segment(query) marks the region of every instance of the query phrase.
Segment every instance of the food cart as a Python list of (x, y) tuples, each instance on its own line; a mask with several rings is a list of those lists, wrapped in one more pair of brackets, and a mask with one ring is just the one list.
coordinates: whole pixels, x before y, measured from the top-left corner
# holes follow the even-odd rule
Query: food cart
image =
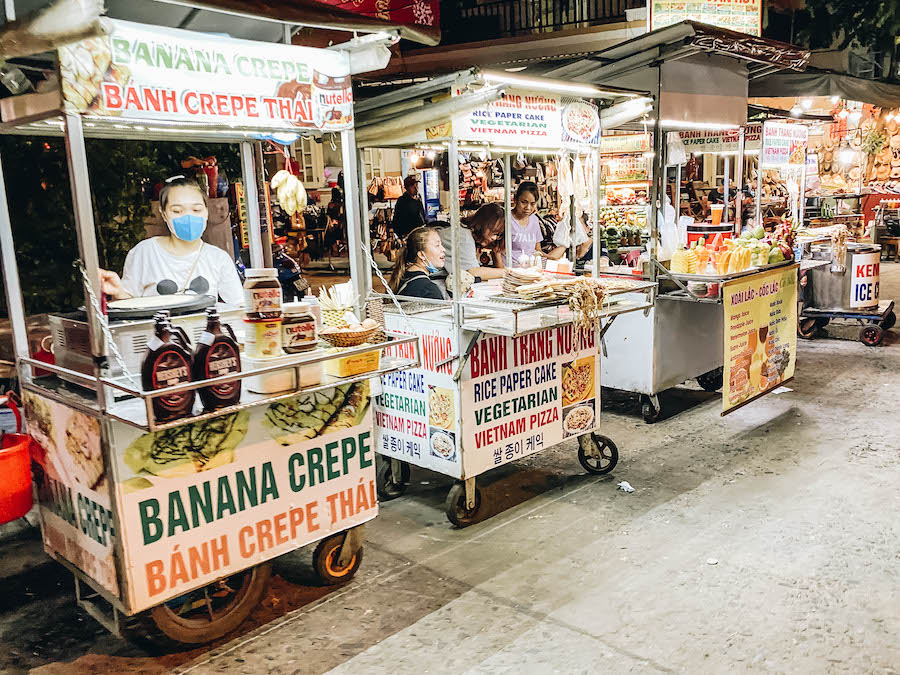
[[(253, 267), (264, 267), (264, 235), (259, 220), (253, 140), (273, 134), (341, 134), (346, 159), (354, 159), (353, 113), (350, 98), (351, 47), (322, 49), (260, 43), (112, 20), (110, 34), (58, 49), (60, 92), (37, 101), (53, 105), (2, 125), (3, 133), (65, 136), (85, 297), (83, 309), (59, 319), (54, 335), (56, 365), (29, 356), (23, 304), (5, 188), (0, 180), (0, 245), (14, 344), (29, 433), (35, 438), (34, 468), (44, 549), (74, 574), (79, 605), (117, 634), (134, 627), (172, 642), (203, 643), (225, 634), (241, 623), (262, 597), (274, 557), (316, 542), (314, 567), (325, 584), (348, 580), (356, 571), (363, 556), (361, 525), (377, 515), (369, 378), (419, 364), (415, 338), (400, 337), (394, 342), (405, 347), (402, 358), (383, 353), (387, 343), (367, 344), (336, 352), (322, 349), (277, 358), (272, 365), (244, 366), (242, 372), (146, 391), (134, 373), (153, 329), (152, 314), (164, 306), (195, 341), (205, 325), (204, 309), (216, 300), (205, 295), (155, 296), (121, 314), (102, 308), (93, 212), (84, 137), (168, 140), (177, 138), (240, 143)], [(195, 406), (179, 419), (160, 421), (153, 403), (240, 380), (243, 385), (238, 401), (215, 410)], [(341, 376), (330, 366), (375, 353), (376, 367)], [(223, 318), (240, 336), (240, 308), (217, 306)], [(348, 213), (351, 234), (359, 230), (355, 214)], [(347, 180), (348, 202), (353, 202), (354, 180)], [(258, 384), (288, 378), (287, 386)], [(304, 97), (283, 87), (300, 87)]]
[[(659, 259), (660, 216), (665, 215), (665, 190), (668, 174), (680, 171), (668, 162), (670, 132), (699, 131), (728, 131), (737, 134), (736, 175), (741, 175), (747, 117), (747, 81), (760, 74), (785, 69), (803, 70), (810, 54), (789, 45), (688, 21), (662, 28), (592, 55), (545, 71), (548, 77), (574, 78), (600, 86), (614, 85), (651, 91), (654, 98), (652, 116), (653, 164), (651, 173), (648, 257), (645, 278), (660, 283), (656, 304), (646, 316), (635, 313), (618, 320), (605, 337), (609, 357), (602, 361), (603, 386), (640, 394), (643, 419), (650, 424), (662, 414), (658, 393), (695, 378), (705, 390), (715, 391), (728, 384), (724, 349), (730, 332), (724, 302), (728, 283), (745, 283), (745, 277), (770, 273), (756, 268), (708, 275), (676, 273)], [(642, 131), (643, 124), (626, 124), (619, 127), (626, 131)]]
[[(448, 285), (454, 301), (393, 298), (385, 305), (386, 325), (397, 332), (420, 335), (423, 358), (421, 367), (382, 376), (383, 394), (375, 400), (375, 450), (386, 459), (380, 470), (380, 493), (385, 497), (397, 496), (407, 488), (410, 464), (458, 479), (447, 498), (446, 515), (453, 525), (464, 527), (481, 517), (486, 500), (475, 480), (485, 472), (577, 437), (579, 461), (588, 472), (601, 475), (614, 469), (619, 453), (613, 441), (596, 433), (600, 426), (600, 365), (603, 336), (617, 316), (651, 311), (655, 283), (638, 280), (609, 280), (591, 321), (583, 322), (564, 296), (527, 300), (510, 287), (516, 270), (508, 267), (504, 279), (465, 286), (459, 266), (460, 236), (472, 236), (460, 226), (459, 156), (469, 153), (502, 156), (504, 164), (507, 251), (511, 251), (511, 158), (533, 153), (555, 155), (560, 176), (576, 166), (597, 168), (601, 113), (592, 100), (607, 104), (641, 97), (639, 93), (537, 78), (520, 78), (503, 73), (467, 72), (402, 89), (360, 104), (359, 110), (366, 112), (357, 140), (361, 147), (413, 147), (424, 144), (446, 155), (449, 172), (445, 202), (448, 206), (453, 267)], [(576, 177), (574, 192), (560, 182), (561, 211), (571, 229), (584, 206), (597, 222), (597, 180), (583, 181)], [(389, 116), (399, 103), (413, 112)], [(518, 270), (532, 279), (541, 278), (538, 270)], [(628, 291), (633, 299), (625, 302), (620, 294)], [(403, 356), (403, 345), (390, 351)]]

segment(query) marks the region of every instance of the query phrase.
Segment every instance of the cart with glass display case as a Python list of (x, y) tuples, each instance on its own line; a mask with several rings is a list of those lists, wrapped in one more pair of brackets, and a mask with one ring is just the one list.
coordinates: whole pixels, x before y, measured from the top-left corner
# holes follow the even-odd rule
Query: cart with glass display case
[[(55, 365), (30, 357), (15, 248), (4, 184), (0, 180), (0, 235), (4, 280), (28, 431), (33, 437), (34, 472), (45, 551), (74, 573), (78, 603), (117, 634), (134, 628), (163, 640), (192, 644), (208, 642), (236, 628), (262, 598), (275, 556), (315, 543), (314, 566), (323, 583), (338, 583), (353, 577), (363, 557), (361, 525), (377, 515), (369, 380), (419, 363), (416, 339), (392, 335), (389, 344), (405, 348), (402, 356), (386, 354), (388, 341), (329, 350), (314, 343), (311, 351), (268, 359), (232, 358), (225, 375), (182, 377), (180, 384), (150, 390), (135, 371), (153, 336), (153, 313), (165, 309), (185, 331), (181, 344), (204, 343), (205, 313), (217, 300), (204, 294), (137, 297), (129, 308), (104, 307), (84, 137), (157, 140), (180, 138), (240, 144), (253, 267), (265, 268), (253, 155), (255, 139), (332, 132), (341, 134), (349, 176), (355, 175), (353, 113), (350, 94), (351, 44), (329, 50), (262, 43), (110, 20), (110, 34), (58, 49), (60, 95), (48, 109), (2, 124), (2, 133), (65, 136), (85, 299), (84, 308), (54, 323)], [(217, 304), (223, 323), (232, 323), (241, 342), (240, 308)], [(285, 86), (326, 87), (321, 96), (296, 97), (282, 90)], [(161, 416), (159, 402), (188, 401), (179, 415)], [(222, 405), (208, 403), (202, 394), (225, 389), (235, 395)], [(194, 59), (200, 70), (176, 68), (174, 58)], [(348, 216), (351, 234), (358, 232), (356, 213)], [(352, 201), (355, 181), (347, 180), (348, 201)], [(210, 73), (216, 74), (216, 90), (210, 90)]]
[[(597, 105), (640, 97), (634, 92), (497, 73), (469, 71), (396, 91), (357, 105), (363, 125), (356, 139), (360, 147), (408, 147), (424, 144), (447, 155), (452, 269), (447, 284), (453, 300), (429, 300), (384, 295), (387, 327), (421, 337), (422, 366), (382, 377), (383, 394), (375, 399), (375, 450), (384, 460), (379, 471), (379, 491), (384, 498), (397, 497), (408, 487), (411, 464), (458, 479), (446, 501), (447, 518), (456, 526), (467, 526), (482, 517), (487, 497), (476, 485), (478, 475), (573, 438), (578, 440), (578, 459), (587, 471), (601, 475), (614, 469), (619, 453), (613, 441), (596, 433), (600, 426), (600, 363), (602, 336), (621, 314), (646, 312), (652, 307), (654, 283), (638, 280), (607, 280), (572, 276), (572, 267), (564, 264), (565, 274), (548, 273), (531, 260), (522, 268), (507, 268), (504, 279), (466, 284), (460, 264), (461, 237), (473, 235), (460, 226), (459, 167), (465, 153), (474, 152), (503, 157), (506, 213), (506, 251), (512, 250), (510, 157), (556, 154), (562, 223), (573, 229), (583, 209), (596, 221), (598, 208), (596, 175), (601, 118)], [(596, 306), (583, 312), (569, 297), (584, 297), (575, 291), (581, 284), (595, 293)], [(387, 120), (386, 110), (402, 100), (412, 111)], [(526, 287), (536, 291), (543, 287), (540, 297), (529, 298)], [(519, 273), (528, 283), (514, 287)], [(586, 172), (569, 179), (572, 170)], [(549, 260), (547, 269), (561, 269)], [(633, 300), (621, 299), (627, 291)]]
[[(712, 256), (707, 256), (703, 270), (691, 251), (673, 247), (670, 261), (660, 259), (660, 226), (677, 217), (676, 209), (668, 206), (664, 196), (668, 173), (679, 173), (680, 166), (668, 163), (670, 132), (732, 132), (738, 136), (735, 175), (740, 176), (747, 117), (747, 83), (757, 69), (771, 72), (782, 69), (804, 70), (809, 53), (789, 45), (688, 21), (661, 28), (591, 55), (545, 71), (548, 77), (573, 78), (599, 86), (615, 85), (650, 91), (655, 98), (648, 120), (608, 127), (640, 132), (647, 121), (652, 122), (652, 158), (648, 252), (644, 278), (660, 284), (656, 304), (646, 317), (636, 313), (619, 319), (606, 335), (608, 357), (601, 362), (603, 386), (639, 394), (643, 418), (651, 423), (661, 416), (660, 393), (694, 379), (707, 391), (723, 390), (723, 409), (734, 409), (727, 394), (731, 387), (729, 369), (736, 371), (725, 357), (725, 344), (741, 338), (727, 315), (728, 289), (763, 279), (772, 270), (759, 270), (755, 264), (708, 268)], [(750, 349), (746, 334), (739, 353)], [(723, 235), (715, 245), (728, 246)], [(747, 262), (740, 256), (735, 262)]]

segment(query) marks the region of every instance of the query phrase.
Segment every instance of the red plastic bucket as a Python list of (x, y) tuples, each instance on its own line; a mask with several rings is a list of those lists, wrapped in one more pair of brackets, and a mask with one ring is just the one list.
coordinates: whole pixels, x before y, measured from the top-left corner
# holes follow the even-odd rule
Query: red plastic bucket
[(22, 517), (33, 507), (32, 479), (30, 464), (30, 451), (31, 437), (25, 434), (5, 434), (2, 438), (2, 448), (0, 448), (0, 524), (7, 523)]

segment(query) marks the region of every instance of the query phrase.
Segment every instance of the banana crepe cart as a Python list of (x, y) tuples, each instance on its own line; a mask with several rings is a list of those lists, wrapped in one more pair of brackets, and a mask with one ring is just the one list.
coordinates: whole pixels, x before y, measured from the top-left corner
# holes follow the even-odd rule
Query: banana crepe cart
[[(548, 77), (574, 78), (600, 87), (612, 85), (649, 91), (654, 98), (648, 110), (653, 133), (648, 255), (644, 278), (659, 282), (659, 294), (649, 315), (632, 314), (617, 321), (605, 337), (609, 358), (602, 359), (603, 386), (639, 394), (643, 418), (649, 423), (658, 419), (662, 411), (659, 393), (694, 379), (709, 392), (728, 387), (726, 349), (730, 321), (725, 307), (726, 285), (767, 271), (753, 265), (740, 271), (709, 274), (674, 272), (672, 264), (660, 259), (660, 217), (666, 213), (665, 192), (669, 175), (681, 172), (676, 162), (666, 160), (683, 149), (678, 132), (728, 132), (734, 135), (734, 176), (742, 176), (747, 117), (747, 82), (756, 76), (784, 69), (804, 70), (810, 54), (793, 46), (689, 21), (668, 26), (545, 72)], [(626, 121), (605, 126), (605, 130), (644, 131), (643, 124)]]
[[(0, 247), (19, 375), (26, 403), (28, 429), (39, 445), (34, 464), (44, 549), (74, 573), (79, 604), (117, 634), (136, 626), (156, 637), (184, 643), (202, 643), (223, 635), (240, 624), (262, 597), (274, 557), (315, 542), (314, 567), (326, 584), (349, 580), (362, 561), (361, 525), (377, 515), (369, 378), (418, 364), (416, 340), (403, 336), (397, 342), (408, 347), (403, 358), (382, 354), (387, 341), (334, 353), (324, 349), (276, 358), (273, 365), (244, 363), (243, 372), (145, 392), (135, 375), (154, 325), (144, 306), (105, 317), (99, 299), (98, 255), (84, 136), (168, 141), (176, 138), (239, 143), (249, 215), (250, 256), (254, 267), (264, 267), (253, 140), (272, 135), (340, 133), (344, 149), (355, 147), (350, 84), (352, 43), (328, 50), (253, 42), (111, 20), (109, 35), (59, 49), (61, 92), (53, 107), (3, 125), (3, 133), (65, 135), (85, 293), (83, 310), (62, 318), (54, 329), (56, 365), (31, 359), (5, 189), (0, 182)], [(209, 412), (197, 403), (181, 418), (163, 422), (155, 415), (155, 400), (172, 401), (205, 387), (222, 387), (239, 380), (243, 385), (236, 403)], [(184, 312), (171, 305), (172, 319), (197, 341), (205, 323), (203, 308), (216, 300), (207, 296), (170, 296), (189, 301)], [(378, 364), (369, 371), (338, 377), (336, 364), (374, 353)], [(240, 334), (240, 309), (219, 305), (220, 314)], [(348, 214), (351, 235), (359, 230), (354, 214)], [(352, 202), (355, 182), (348, 180), (348, 202)]]
[[(476, 485), (476, 478), (485, 472), (577, 437), (579, 462), (591, 473), (608, 473), (617, 463), (618, 451), (613, 441), (596, 433), (600, 425), (600, 347), (603, 334), (619, 314), (646, 312), (652, 305), (653, 283), (640, 281), (612, 282), (591, 321), (579, 323), (564, 294), (528, 300), (516, 292), (509, 268), (504, 280), (467, 284), (460, 266), (461, 237), (473, 236), (460, 226), (459, 169), (463, 154), (474, 153), (504, 157), (507, 252), (511, 250), (511, 199), (510, 157), (534, 153), (555, 154), (560, 178), (560, 212), (571, 229), (582, 210), (597, 219), (596, 173), (601, 117), (596, 101), (604, 106), (640, 97), (639, 93), (550, 80), (469, 71), (423, 83), (357, 104), (363, 121), (357, 139), (359, 147), (427, 147), (446, 156), (449, 183), (442, 197), (450, 215), (452, 264), (446, 284), (454, 301), (393, 298), (385, 306), (387, 328), (421, 337), (422, 366), (382, 376), (382, 394), (375, 399), (375, 450), (386, 459), (379, 470), (379, 488), (383, 499), (398, 496), (408, 487), (411, 464), (458, 479), (447, 498), (446, 513), (452, 524), (465, 527), (481, 517), (487, 497)], [(629, 290), (641, 300), (621, 303), (618, 294)], [(568, 171), (585, 172), (565, 186), (563, 177)], [(409, 347), (401, 345), (388, 351), (402, 358)], [(523, 268), (518, 271), (536, 281), (541, 273)], [(389, 114), (399, 104), (411, 111), (400, 115)]]

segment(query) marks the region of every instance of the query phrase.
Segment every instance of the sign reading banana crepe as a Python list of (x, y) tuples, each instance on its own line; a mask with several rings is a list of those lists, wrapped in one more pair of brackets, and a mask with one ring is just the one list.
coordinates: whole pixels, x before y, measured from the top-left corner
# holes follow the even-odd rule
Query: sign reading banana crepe
[(67, 111), (102, 117), (122, 117), (131, 120), (207, 123), (242, 127), (294, 130), (300, 128), (336, 131), (353, 127), (353, 104), (349, 58), (345, 52), (258, 42), (112, 20), (110, 34), (76, 43), (59, 49), (64, 101)]
[(116, 453), (116, 485), (126, 563), (133, 569), (132, 606), (150, 607), (217, 579), (370, 520), (377, 512), (369, 384), (365, 381), (305, 394), (257, 408), (148, 434), (118, 423), (113, 425)]

